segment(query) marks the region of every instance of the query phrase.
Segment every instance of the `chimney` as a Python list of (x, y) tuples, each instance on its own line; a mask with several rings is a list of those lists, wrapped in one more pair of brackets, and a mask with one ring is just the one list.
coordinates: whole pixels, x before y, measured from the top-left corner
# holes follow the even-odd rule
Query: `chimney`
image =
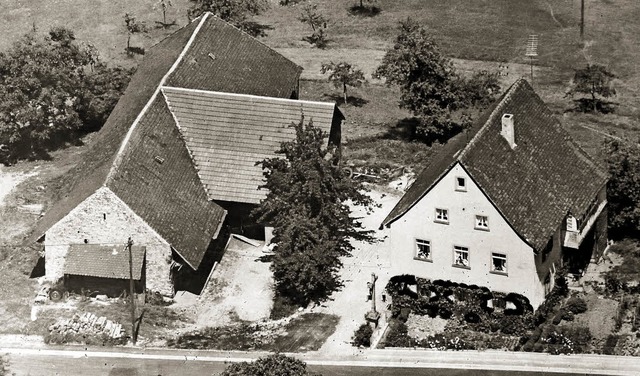
[(513, 114), (503, 114), (502, 119), (502, 126), (500, 134), (505, 138), (512, 150), (516, 147), (515, 139), (515, 135), (514, 118)]

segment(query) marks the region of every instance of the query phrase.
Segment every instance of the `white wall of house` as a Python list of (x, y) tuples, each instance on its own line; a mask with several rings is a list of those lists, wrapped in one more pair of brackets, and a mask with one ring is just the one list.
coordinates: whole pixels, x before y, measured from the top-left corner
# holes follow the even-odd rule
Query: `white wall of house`
[[(519, 293), (527, 297), (535, 309), (544, 299), (544, 289), (537, 275), (534, 251), (514, 231), (458, 163), (418, 203), (386, 230), (389, 236), (387, 244), (390, 248), (392, 275), (411, 274), (432, 280), (439, 279), (487, 287), (494, 291)], [(429, 241), (431, 246), (431, 260), (416, 260), (416, 239)], [(454, 266), (454, 246), (468, 247), (468, 268)], [(506, 274), (492, 271), (492, 253), (506, 254)], [(436, 218), (436, 208), (448, 210), (448, 223), (437, 223)], [(486, 216), (488, 220), (488, 229), (476, 229), (476, 215)], [(457, 178), (464, 178), (466, 190), (457, 189)]]
[(136, 245), (146, 247), (146, 288), (171, 297), (174, 293), (170, 270), (172, 255), (170, 245), (136, 214), (108, 188), (102, 187), (84, 201), (46, 232), (44, 243), (46, 256), (45, 261), (45, 275), (47, 280), (55, 281), (63, 277), (64, 263), (70, 244), (99, 244), (108, 245), (113, 244), (124, 245), (130, 236)]

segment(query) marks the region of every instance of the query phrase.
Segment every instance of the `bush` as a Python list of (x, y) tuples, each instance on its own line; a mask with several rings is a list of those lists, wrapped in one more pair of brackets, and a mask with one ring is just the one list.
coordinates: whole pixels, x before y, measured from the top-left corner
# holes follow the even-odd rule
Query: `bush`
[(298, 306), (292, 302), (289, 298), (277, 293), (275, 293), (273, 305), (270, 315), (270, 319), (277, 320), (292, 315), (298, 308)]
[(583, 298), (579, 297), (572, 297), (567, 301), (566, 305), (566, 309), (574, 314), (578, 314), (583, 313), (587, 311), (587, 304), (585, 300)]
[(475, 312), (471, 311), (468, 311), (464, 316), (465, 321), (469, 323), (479, 323), (481, 320), (480, 316)]
[(562, 320), (569, 321), (573, 321), (574, 319), (574, 314), (571, 310), (564, 308), (566, 309), (562, 309), (561, 312)]
[(615, 349), (619, 340), (620, 336), (614, 334), (610, 334), (607, 338), (604, 345), (603, 344), (602, 353), (606, 355), (615, 355)]
[(453, 312), (449, 309), (445, 307), (440, 307), (438, 311), (438, 315), (443, 319), (450, 319), (453, 314)]
[(385, 347), (413, 347), (413, 341), (408, 335), (408, 329), (405, 323), (393, 319), (390, 323), (384, 342)]
[(373, 334), (373, 330), (368, 323), (364, 323), (356, 330), (352, 339), (352, 345), (359, 347), (371, 347), (371, 338)]
[(562, 311), (560, 311), (553, 317), (552, 322), (555, 326), (556, 325), (560, 324), (563, 318), (563, 314)]
[(509, 316), (504, 316), (500, 321), (500, 329), (502, 333), (508, 335), (512, 335), (526, 331), (525, 330), (524, 325), (522, 321), (519, 317)]

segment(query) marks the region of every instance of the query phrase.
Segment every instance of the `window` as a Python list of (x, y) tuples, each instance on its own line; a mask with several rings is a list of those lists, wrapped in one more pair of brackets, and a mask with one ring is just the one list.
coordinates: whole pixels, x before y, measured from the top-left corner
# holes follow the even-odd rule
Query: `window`
[(476, 215), (475, 218), (475, 229), (485, 230), (489, 230), (488, 221), (488, 217), (486, 216), (480, 215)]
[(507, 272), (507, 259), (506, 254), (496, 253), (492, 253), (492, 259), (491, 270), (492, 272), (506, 274)]
[(446, 209), (436, 208), (436, 217), (435, 221), (437, 222), (444, 223), (448, 223), (449, 221), (448, 213), (448, 209)]
[(462, 267), (466, 268), (470, 268), (469, 257), (469, 253), (468, 248), (459, 246), (454, 246), (454, 266)]
[(466, 179), (463, 177), (457, 177), (456, 180), (456, 190), (459, 191), (465, 191), (467, 190), (466, 185)]
[(416, 252), (415, 259), (427, 261), (431, 261), (431, 246), (430, 241), (420, 239), (416, 239)]

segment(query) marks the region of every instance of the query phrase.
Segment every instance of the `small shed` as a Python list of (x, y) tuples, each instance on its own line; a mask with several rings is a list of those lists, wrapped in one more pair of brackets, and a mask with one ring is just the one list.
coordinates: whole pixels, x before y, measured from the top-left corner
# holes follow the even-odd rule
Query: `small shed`
[[(110, 297), (116, 297), (129, 290), (130, 267), (129, 260), (129, 251), (124, 245), (72, 244), (67, 255), (64, 268), (64, 282), (67, 290), (78, 293), (88, 290), (92, 293), (104, 294)], [(136, 293), (143, 293), (145, 289), (145, 265), (146, 248), (142, 246), (131, 246), (134, 287)]]

